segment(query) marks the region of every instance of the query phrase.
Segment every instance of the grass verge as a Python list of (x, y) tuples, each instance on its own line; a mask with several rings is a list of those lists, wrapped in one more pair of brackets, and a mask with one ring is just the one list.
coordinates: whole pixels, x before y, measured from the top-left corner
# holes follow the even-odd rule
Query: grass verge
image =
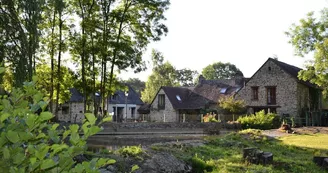
[[(297, 173), (309, 172), (313, 173), (328, 172), (323, 170), (312, 162), (312, 159), (314, 155), (328, 156), (328, 135), (292, 135), (276, 139), (263, 136), (260, 131), (250, 130), (247, 130), (236, 133), (232, 133), (221, 137), (210, 137), (206, 145), (195, 147), (164, 147), (156, 146), (156, 150), (164, 150), (172, 153), (177, 157), (184, 160), (194, 166), (194, 172), (215, 172), (224, 173), (228, 172), (241, 173), (249, 172), (266, 173), (282, 173), (280, 172)], [(256, 147), (264, 151), (272, 152), (274, 156), (274, 163), (266, 166), (246, 163), (242, 159), (242, 149), (246, 147)]]

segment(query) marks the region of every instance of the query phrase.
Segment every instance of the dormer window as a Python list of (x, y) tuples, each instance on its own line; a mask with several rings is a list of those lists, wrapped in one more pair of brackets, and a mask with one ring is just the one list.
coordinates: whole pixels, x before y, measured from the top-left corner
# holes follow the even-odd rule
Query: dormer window
[(227, 90), (227, 88), (221, 88), (220, 93), (221, 94), (225, 94)]
[(176, 95), (176, 97), (178, 101), (182, 101), (179, 95)]
[(117, 100), (118, 98), (118, 94), (114, 94), (113, 96), (112, 94), (112, 100)]

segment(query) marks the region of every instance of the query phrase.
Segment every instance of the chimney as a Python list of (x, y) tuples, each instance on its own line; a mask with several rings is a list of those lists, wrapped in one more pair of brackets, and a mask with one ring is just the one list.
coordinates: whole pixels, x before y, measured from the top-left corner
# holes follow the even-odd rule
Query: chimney
[(202, 84), (203, 82), (203, 81), (207, 80), (202, 76), (204, 75), (200, 75), (199, 77), (198, 84)]

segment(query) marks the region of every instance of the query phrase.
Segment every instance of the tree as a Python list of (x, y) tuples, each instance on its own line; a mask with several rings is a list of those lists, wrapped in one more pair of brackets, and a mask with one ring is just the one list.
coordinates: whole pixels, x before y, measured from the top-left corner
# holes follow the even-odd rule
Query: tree
[(219, 107), (228, 112), (233, 114), (233, 121), (235, 120), (234, 115), (234, 114), (239, 113), (245, 110), (245, 102), (242, 100), (237, 100), (232, 96), (228, 97), (224, 97), (220, 98), (218, 104), (219, 102)]
[(224, 79), (230, 79), (236, 76), (236, 75), (240, 75), (243, 76), (243, 74), (235, 65), (228, 63), (217, 62), (207, 66), (202, 70), (202, 74), (205, 78), (209, 80)]
[(160, 88), (162, 86), (179, 86), (179, 84), (177, 80), (176, 71), (174, 67), (168, 62), (163, 63), (164, 59), (163, 55), (159, 52), (155, 50), (152, 51), (153, 70), (152, 74), (148, 77), (148, 79), (146, 83), (146, 86), (144, 91), (142, 91), (142, 100), (147, 103), (150, 103), (155, 96), (157, 92)]
[(129, 78), (129, 79), (122, 82), (129, 85), (140, 95), (141, 95), (141, 93), (145, 88), (145, 82), (140, 80), (141, 79), (135, 78)]
[(194, 86), (195, 84), (195, 82), (194, 82), (197, 76), (198, 76), (198, 72), (187, 68), (183, 68), (185, 69), (176, 70), (177, 75), (177, 79), (179, 82), (181, 86)]
[[(75, 83), (74, 82), (76, 78), (75, 74), (72, 70), (65, 66), (61, 66), (60, 68), (61, 68), (60, 72), (62, 77), (60, 82), (58, 82), (59, 78), (55, 78), (54, 82), (56, 83), (60, 83), (60, 91), (62, 91), (58, 94), (58, 103), (60, 104), (64, 103), (69, 100), (70, 96), (70, 92), (69, 89), (73, 87)], [(36, 72), (38, 80), (36, 87), (41, 91), (46, 94), (48, 98), (51, 94), (52, 87), (51, 80), (50, 81), (52, 71), (50, 66), (46, 64), (37, 64), (36, 68)], [(56, 89), (52, 91), (54, 92), (56, 97), (53, 99), (57, 99), (57, 94), (58, 92), (56, 87)], [(58, 66), (55, 66), (56, 71), (55, 69), (54, 73), (58, 73)]]
[(149, 1), (139, 0), (122, 0), (116, 9), (112, 11), (113, 16), (117, 16), (114, 18), (118, 27), (113, 27), (114, 29), (113, 39), (110, 43), (114, 49), (113, 50), (109, 59), (110, 64), (111, 62), (110, 70), (109, 87), (111, 88), (113, 82), (114, 68), (116, 67), (120, 70), (125, 69), (129, 67), (136, 70), (134, 72), (139, 72), (145, 69), (145, 63), (142, 59), (142, 55), (150, 41), (159, 41), (162, 35), (166, 35), (168, 31), (167, 26), (162, 22), (165, 20), (164, 13), (167, 10), (170, 3), (169, 0), (153, 0)]
[(327, 71), (328, 67), (328, 34), (326, 31), (328, 27), (328, 9), (324, 9), (321, 13), (321, 18), (316, 19), (313, 12), (309, 13), (305, 19), (301, 19), (298, 25), (294, 24), (290, 27), (289, 31), (285, 33), (290, 39), (289, 43), (293, 46), (295, 50), (295, 55), (303, 57), (310, 53), (314, 53), (313, 60), (307, 62), (305, 70), (300, 71), (298, 75), (299, 79), (310, 82), (316, 84), (323, 89), (323, 94), (326, 98), (328, 94), (328, 75)]
[(38, 27), (42, 20), (41, 16), (42, 14), (41, 8), (42, 9), (44, 4), (43, 0), (36, 0), (22, 1), (13, 0), (9, 1), (0, 1), (0, 33), (1, 39), (0, 43), (1, 55), (0, 63), (4, 63), (5, 60), (11, 67), (13, 71), (14, 81), (14, 86), (22, 86), (25, 80), (31, 80), (34, 70), (39, 42), (40, 30)]

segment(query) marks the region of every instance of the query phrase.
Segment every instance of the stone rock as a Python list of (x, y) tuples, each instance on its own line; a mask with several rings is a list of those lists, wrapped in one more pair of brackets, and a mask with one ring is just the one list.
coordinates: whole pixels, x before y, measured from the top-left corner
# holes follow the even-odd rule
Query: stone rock
[(328, 170), (328, 158), (325, 158), (323, 161), (322, 167), (327, 170)]
[(313, 162), (317, 164), (319, 166), (325, 169), (326, 170), (328, 170), (328, 157), (326, 157), (314, 156), (313, 158)]
[(114, 173), (106, 169), (102, 168), (103, 169), (99, 169), (100, 173)]
[(244, 160), (254, 164), (264, 164), (262, 165), (272, 164), (273, 160), (273, 154), (270, 152), (264, 152), (256, 148), (244, 148), (243, 151), (243, 158)]
[(144, 162), (144, 164), (140, 166), (142, 171), (144, 172), (151, 173), (186, 173), (191, 172), (191, 167), (185, 163), (183, 161), (179, 160), (171, 154), (167, 153), (164, 153), (160, 152), (162, 153), (157, 153), (153, 155), (154, 156)]
[(272, 164), (273, 160), (273, 154), (269, 152), (263, 152), (260, 156), (259, 158), (260, 164), (266, 165), (268, 164)]

